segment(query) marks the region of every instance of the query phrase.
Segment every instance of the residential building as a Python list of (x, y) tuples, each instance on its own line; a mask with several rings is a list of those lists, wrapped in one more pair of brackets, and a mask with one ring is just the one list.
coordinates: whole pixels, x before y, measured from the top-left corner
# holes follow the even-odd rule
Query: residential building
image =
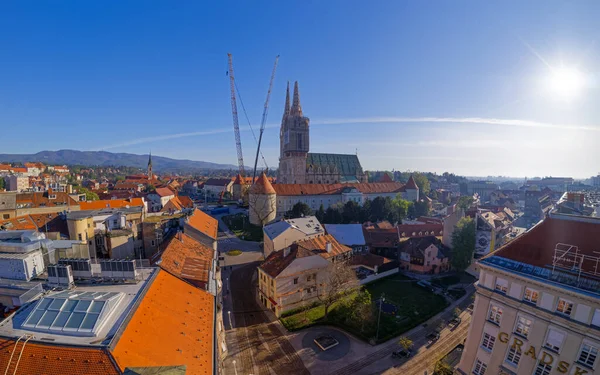
[(195, 209), (191, 215), (185, 218), (184, 225), (184, 231), (187, 235), (213, 249), (217, 250), (218, 224), (218, 220), (200, 210)]
[(486, 210), (478, 209), (476, 216), (476, 238), (475, 257), (478, 258), (502, 246), (506, 241), (510, 240), (515, 216), (509, 209), (505, 208), (501, 211), (496, 213)]
[(233, 194), (233, 185), (234, 181), (230, 178), (209, 178), (204, 184), (204, 193), (209, 197), (214, 198), (218, 197), (223, 193), (228, 193)]
[(551, 190), (547, 188), (541, 191), (537, 190), (526, 190), (525, 195), (524, 216), (533, 222), (536, 222), (540, 220), (543, 220), (547, 213), (552, 209), (553, 205), (553, 194)]
[(555, 192), (559, 192), (561, 193), (567, 191), (569, 186), (574, 183), (574, 179), (570, 177), (546, 177), (541, 179), (527, 180), (525, 185), (533, 186), (537, 186), (541, 190), (545, 188), (548, 188)]
[(600, 193), (596, 192), (565, 192), (556, 204), (554, 212), (562, 214), (566, 214), (582, 216), (598, 216), (600, 204)]
[(290, 107), (290, 95), (288, 82), (284, 112), (281, 124), (280, 135), (280, 155), (277, 182), (283, 184), (334, 184), (350, 182), (355, 183), (367, 183), (367, 175), (361, 166), (357, 155), (347, 154), (332, 154), (310, 153), (309, 118), (304, 116), (300, 102), (298, 82), (294, 85), (293, 101)]
[(10, 192), (0, 192), (0, 219), (5, 220), (13, 218), (16, 216), (16, 198), (17, 194)]
[(477, 193), (483, 203), (490, 199), (490, 195), (501, 188), (496, 183), (489, 181), (474, 181), (470, 180), (465, 183), (461, 184), (461, 194), (471, 196)]
[(352, 251), (349, 247), (339, 244), (331, 235), (323, 235), (313, 238), (298, 242), (282, 250), (272, 252), (258, 268), (259, 292), (259, 299), (264, 306), (274, 312), (278, 317), (286, 311), (311, 304), (318, 301), (321, 286), (325, 281), (329, 265), (335, 261), (343, 261), (349, 259)]
[(296, 184), (271, 184), (263, 173), (249, 191), (249, 199), (250, 223), (257, 225), (263, 225), (277, 218), (283, 217), (286, 212), (292, 209), (294, 205), (301, 202), (306, 204), (314, 211), (318, 210), (321, 205), (326, 209), (331, 206), (339, 203), (344, 204), (349, 201), (354, 201), (361, 205), (367, 200), (372, 200), (378, 197), (387, 197), (394, 198), (400, 194), (405, 200), (418, 200), (420, 190), (411, 177), (406, 185), (398, 182), (374, 183)]
[(354, 255), (358, 254), (369, 253), (369, 247), (366, 243), (364, 235), (362, 224), (324, 224), (326, 232), (332, 236), (341, 244), (350, 247)]
[(27, 175), (30, 176), (38, 176), (45, 168), (44, 164), (38, 163), (25, 163), (24, 165), (27, 170)]
[(12, 218), (5, 220), (0, 218), (0, 230), (14, 231), (15, 230), (31, 230), (38, 231), (45, 234), (46, 238), (54, 240), (69, 239), (69, 233), (66, 218), (66, 214), (62, 213), (50, 213), (48, 214), (31, 214)]
[(171, 189), (164, 187), (156, 188), (154, 192), (147, 195), (147, 199), (149, 200), (150, 207), (149, 212), (159, 212), (166, 205), (168, 201), (175, 197), (175, 193)]
[(263, 226), (264, 247), (263, 251), (266, 259), (273, 251), (278, 251), (290, 246), (294, 243), (300, 241), (316, 237), (325, 233), (322, 226), (315, 216), (292, 219), (286, 219)]
[(600, 278), (598, 246), (600, 242), (600, 219), (551, 213), (547, 218), (516, 239), (479, 260), (480, 277), (476, 285), (476, 294), (470, 328), (458, 369), (463, 374), (533, 374), (538, 375), (561, 374), (600, 374)]
[(85, 201), (80, 201), (79, 206), (81, 210), (92, 210), (113, 209), (135, 207), (142, 207), (144, 211), (147, 211), (147, 203), (141, 198), (131, 198), (129, 199), (115, 199), (107, 200)]
[(7, 191), (23, 192), (29, 190), (30, 187), (29, 182), (29, 177), (21, 175), (13, 175), (15, 174), (4, 177), (4, 179), (6, 184), (5, 187)]
[(191, 212), (194, 208), (194, 203), (189, 197), (185, 196), (175, 196), (166, 203), (161, 210), (161, 212), (166, 212), (171, 214), (183, 212)]
[(79, 202), (75, 201), (67, 192), (55, 192), (50, 189), (48, 191), (40, 192), (18, 193), (16, 196), (16, 205), (15, 216), (22, 216), (30, 214), (46, 214), (63, 212), (68, 211), (80, 211)]
[(401, 269), (416, 273), (427, 274), (439, 274), (450, 270), (449, 248), (445, 247), (440, 239), (434, 236), (427, 236), (418, 238), (410, 238), (400, 244), (398, 250)]

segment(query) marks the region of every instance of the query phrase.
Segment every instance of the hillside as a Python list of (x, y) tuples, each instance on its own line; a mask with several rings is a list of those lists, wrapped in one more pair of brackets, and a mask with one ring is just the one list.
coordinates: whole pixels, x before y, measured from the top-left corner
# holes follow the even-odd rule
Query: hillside
[[(114, 153), (102, 151), (57, 150), (59, 151), (44, 151), (33, 154), (0, 154), (0, 163), (5, 162), (11, 163), (40, 162), (47, 164), (60, 165), (107, 166), (125, 166), (146, 169), (148, 161), (148, 155), (140, 155), (125, 153)], [(185, 173), (196, 173), (201, 171), (219, 169), (237, 169), (237, 166), (226, 164), (220, 164), (202, 161), (184, 160), (174, 159), (153, 155), (152, 158), (154, 171), (165, 173), (174, 173), (178, 172)]]

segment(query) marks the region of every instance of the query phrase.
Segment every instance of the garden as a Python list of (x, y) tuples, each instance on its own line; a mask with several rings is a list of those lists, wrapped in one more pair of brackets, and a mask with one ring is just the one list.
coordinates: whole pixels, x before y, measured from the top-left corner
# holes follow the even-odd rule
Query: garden
[[(400, 335), (424, 322), (446, 308), (447, 304), (443, 297), (417, 285), (416, 280), (412, 280), (401, 274), (397, 274), (363, 286), (359, 291), (354, 291), (337, 302), (331, 307), (326, 318), (324, 305), (313, 305), (303, 311), (292, 311), (282, 316), (281, 321), (286, 328), (292, 331), (319, 324), (330, 324), (341, 328), (366, 341), (379, 343)], [(377, 323), (380, 306), (382, 311), (379, 324), (379, 332), (377, 332)]]
[(248, 216), (242, 213), (237, 214), (222, 216), (222, 220), (229, 229), (232, 232), (239, 238), (248, 241), (252, 241), (259, 242), (263, 240), (263, 232), (262, 227), (251, 224), (249, 220)]

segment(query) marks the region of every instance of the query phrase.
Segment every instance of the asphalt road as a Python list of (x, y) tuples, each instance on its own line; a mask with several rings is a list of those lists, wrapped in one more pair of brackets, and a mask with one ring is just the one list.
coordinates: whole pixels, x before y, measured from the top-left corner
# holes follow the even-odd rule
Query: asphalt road
[[(255, 274), (258, 263), (256, 262), (234, 268), (229, 277), (229, 284), (230, 290), (232, 323), (233, 329), (227, 330), (226, 335), (227, 344), (229, 349), (229, 355), (225, 362), (224, 373), (228, 375), (260, 375), (264, 374), (273, 375), (283, 374), (290, 375), (310, 375), (309, 371), (305, 367), (301, 359), (287, 339), (280, 331), (276, 324), (257, 301), (255, 297), (256, 289)], [(228, 315), (223, 317), (229, 327)]]

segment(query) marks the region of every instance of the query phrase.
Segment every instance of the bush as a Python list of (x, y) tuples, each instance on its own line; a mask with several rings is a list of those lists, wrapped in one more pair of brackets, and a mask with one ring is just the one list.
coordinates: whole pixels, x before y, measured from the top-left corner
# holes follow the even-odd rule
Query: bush
[(230, 256), (237, 256), (242, 254), (242, 251), (240, 250), (231, 250), (226, 253), (226, 254)]

